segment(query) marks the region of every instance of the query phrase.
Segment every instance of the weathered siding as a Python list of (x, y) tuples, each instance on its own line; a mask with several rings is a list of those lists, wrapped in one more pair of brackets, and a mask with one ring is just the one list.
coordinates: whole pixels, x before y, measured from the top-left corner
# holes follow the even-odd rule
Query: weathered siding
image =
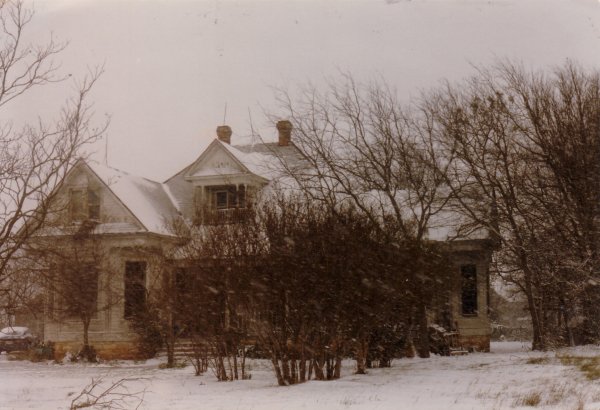
[[(491, 252), (480, 245), (470, 250), (461, 250), (453, 254), (453, 274), (454, 278), (452, 285), (452, 290), (450, 300), (451, 310), (455, 326), (460, 333), (460, 340), (463, 347), (470, 348), (480, 351), (489, 351), (489, 346), (491, 330), (488, 308), (488, 296), (489, 266), (491, 258)], [(477, 272), (477, 313), (473, 315), (466, 315), (462, 313), (462, 281), (461, 266), (470, 264), (475, 265)]]
[(125, 223), (137, 226), (141, 231), (142, 227), (139, 222), (122, 203), (99, 178), (82, 166), (80, 166), (72, 171), (62, 187), (57, 198), (57, 205), (62, 207), (62, 212), (52, 215), (49, 221), (48, 225), (62, 225), (70, 222), (70, 217), (68, 204), (70, 197), (70, 193), (71, 189), (92, 189), (98, 192), (100, 199), (100, 223)]
[[(143, 261), (147, 262), (146, 279), (146, 289), (155, 288), (160, 283), (163, 265), (161, 263), (161, 248), (166, 245), (156, 238), (149, 238), (141, 235), (131, 236), (106, 238), (103, 245), (109, 250), (107, 256), (111, 265), (103, 270), (110, 275), (113, 302), (107, 303), (108, 309), (99, 311), (96, 318), (92, 319), (89, 330), (89, 340), (102, 358), (129, 357), (138, 357), (136, 345), (137, 336), (129, 326), (129, 321), (124, 318), (124, 282), (125, 262), (130, 261)], [(83, 341), (83, 325), (79, 319), (60, 319), (47, 316), (44, 328), (44, 340), (56, 342), (57, 356), (63, 355), (68, 351), (75, 353), (81, 348)], [(99, 292), (98, 299), (99, 306), (106, 302), (108, 297), (106, 293)], [(107, 276), (101, 277), (99, 281), (106, 280)]]

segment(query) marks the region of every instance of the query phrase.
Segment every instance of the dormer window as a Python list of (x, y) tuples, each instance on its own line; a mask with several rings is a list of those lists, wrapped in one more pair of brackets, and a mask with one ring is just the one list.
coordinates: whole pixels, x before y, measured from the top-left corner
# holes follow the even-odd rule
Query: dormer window
[(212, 191), (212, 197), (214, 209), (218, 210), (237, 209), (246, 207), (245, 193), (245, 187), (241, 186), (237, 187), (233, 186), (217, 189)]
[(220, 185), (212, 186), (196, 187), (195, 196), (195, 223), (200, 224), (202, 223), (207, 224), (230, 223), (238, 222), (246, 218), (248, 211), (247, 189), (246, 185)]
[(71, 189), (70, 194), (70, 216), (72, 221), (97, 220), (100, 218), (100, 197), (97, 191), (87, 188), (89, 189)]

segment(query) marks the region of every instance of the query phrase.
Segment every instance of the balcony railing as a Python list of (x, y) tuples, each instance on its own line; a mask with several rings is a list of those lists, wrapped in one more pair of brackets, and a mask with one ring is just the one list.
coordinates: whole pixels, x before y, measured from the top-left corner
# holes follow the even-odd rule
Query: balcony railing
[(250, 214), (250, 209), (244, 208), (228, 208), (230, 209), (206, 210), (204, 211), (199, 219), (201, 224), (212, 225), (225, 224), (240, 223), (245, 221), (249, 218)]

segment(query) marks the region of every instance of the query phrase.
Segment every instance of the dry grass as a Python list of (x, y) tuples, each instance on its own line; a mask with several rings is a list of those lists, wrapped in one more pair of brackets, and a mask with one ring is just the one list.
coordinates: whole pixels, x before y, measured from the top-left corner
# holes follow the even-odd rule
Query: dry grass
[(533, 358), (529, 358), (526, 362), (528, 364), (548, 364), (550, 361), (551, 360), (547, 357), (531, 357)]
[(547, 389), (548, 394), (546, 399), (544, 403), (546, 405), (556, 405), (568, 402), (579, 395), (578, 391), (576, 390), (570, 382), (566, 382), (561, 384), (557, 383), (553, 383), (550, 388)]
[(532, 391), (522, 396), (517, 399), (515, 404), (521, 406), (527, 406), (534, 407), (538, 406), (541, 402), (542, 400), (542, 396), (540, 392), (538, 391)]
[(557, 355), (560, 361), (563, 365), (574, 366), (578, 368), (582, 372), (583, 372), (588, 380), (596, 380), (600, 379), (600, 356), (590, 357), (581, 356), (565, 355)]

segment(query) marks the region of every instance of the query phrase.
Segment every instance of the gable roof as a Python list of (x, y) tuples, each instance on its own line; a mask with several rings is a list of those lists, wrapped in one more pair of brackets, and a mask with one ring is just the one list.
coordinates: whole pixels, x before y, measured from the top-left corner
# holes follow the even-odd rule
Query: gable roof
[(163, 184), (110, 167), (91, 162), (83, 162), (107, 187), (132, 214), (148, 232), (164, 235), (172, 235), (167, 226), (168, 221), (178, 215), (178, 208), (167, 186)]
[[(247, 174), (253, 174), (267, 180), (272, 179), (269, 170), (265, 165), (272, 159), (265, 155), (260, 153), (245, 153), (232, 146), (217, 139), (215, 139), (192, 164), (184, 169), (186, 177), (200, 177), (224, 175)], [(218, 150), (225, 153), (233, 162), (238, 167), (212, 167), (202, 168), (202, 165)]]
[(231, 155), (235, 157), (238, 162), (243, 165), (246, 170), (265, 179), (270, 180), (274, 178), (277, 170), (276, 163), (277, 159), (265, 152), (255, 151), (242, 151), (240, 147), (232, 146), (226, 143), (219, 141), (219, 142)]

